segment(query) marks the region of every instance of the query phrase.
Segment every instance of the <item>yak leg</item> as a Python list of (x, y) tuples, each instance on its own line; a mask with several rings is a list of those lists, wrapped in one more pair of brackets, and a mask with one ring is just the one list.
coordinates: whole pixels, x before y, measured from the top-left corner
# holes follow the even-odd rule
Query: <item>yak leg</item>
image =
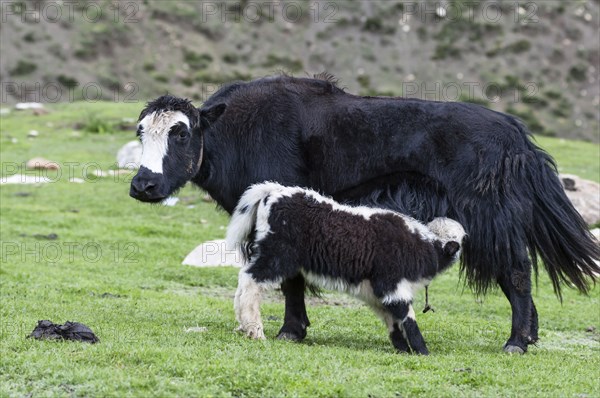
[(527, 351), (527, 344), (532, 340), (537, 338), (537, 331), (531, 328), (537, 329), (537, 313), (533, 304), (531, 293), (531, 262), (526, 258), (519, 262), (517, 267), (505, 271), (497, 280), (503, 292), (510, 302), (512, 311), (512, 322), (511, 335), (503, 348), (505, 352), (522, 354)]
[(304, 300), (305, 288), (305, 283), (302, 274), (286, 280), (280, 285), (285, 298), (285, 310), (284, 323), (278, 334), (277, 338), (294, 341), (302, 341), (307, 335), (306, 329), (310, 324), (307, 314)]
[(535, 306), (533, 300), (531, 302), (531, 322), (530, 333), (528, 337), (528, 344), (535, 344), (538, 340), (539, 339), (538, 334), (538, 314)]

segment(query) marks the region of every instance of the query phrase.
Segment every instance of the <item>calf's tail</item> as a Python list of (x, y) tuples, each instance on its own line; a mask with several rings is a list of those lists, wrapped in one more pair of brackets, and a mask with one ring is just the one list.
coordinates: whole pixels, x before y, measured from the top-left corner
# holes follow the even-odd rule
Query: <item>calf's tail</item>
[(247, 189), (240, 199), (233, 213), (227, 230), (226, 239), (226, 246), (228, 250), (240, 250), (245, 261), (247, 261), (249, 256), (249, 245), (251, 245), (254, 238), (257, 221), (257, 216), (260, 205), (264, 203), (271, 193), (282, 186), (274, 183), (266, 182), (267, 183), (256, 184)]

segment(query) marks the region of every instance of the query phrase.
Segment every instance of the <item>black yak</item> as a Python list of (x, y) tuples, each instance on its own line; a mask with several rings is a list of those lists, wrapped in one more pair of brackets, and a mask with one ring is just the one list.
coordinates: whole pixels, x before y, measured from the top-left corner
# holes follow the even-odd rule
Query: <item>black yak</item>
[[(585, 223), (566, 196), (559, 181), (553, 159), (534, 144), (525, 126), (516, 118), (475, 104), (386, 97), (362, 97), (346, 93), (327, 78), (301, 78), (274, 76), (247, 82), (235, 82), (222, 87), (198, 109), (190, 101), (170, 96), (163, 96), (147, 104), (140, 115), (138, 133), (143, 144), (142, 165), (132, 181), (130, 195), (145, 202), (161, 201), (189, 181), (206, 190), (230, 214), (248, 185), (268, 180), (289, 186), (309, 187), (344, 203), (392, 209), (427, 223), (437, 217), (450, 217), (463, 225), (469, 237), (464, 243), (461, 268), (470, 284), (480, 294), (497, 283), (510, 302), (512, 310), (512, 330), (503, 350), (522, 353), (538, 339), (538, 318), (531, 294), (531, 268), (537, 269), (537, 258), (541, 258), (559, 298), (562, 281), (586, 293), (600, 271), (600, 247), (589, 232)], [(305, 281), (301, 274), (282, 282), (282, 290), (286, 299), (286, 313), (279, 337), (297, 340), (304, 339), (309, 322), (304, 303)]]

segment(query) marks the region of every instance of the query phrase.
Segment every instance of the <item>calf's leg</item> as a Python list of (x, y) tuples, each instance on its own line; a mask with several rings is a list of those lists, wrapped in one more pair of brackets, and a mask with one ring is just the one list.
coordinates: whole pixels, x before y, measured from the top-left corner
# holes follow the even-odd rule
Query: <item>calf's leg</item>
[(386, 325), (388, 329), (390, 339), (394, 347), (400, 352), (410, 353), (410, 348), (404, 336), (404, 333), (401, 329), (399, 325), (395, 320), (394, 316), (390, 312), (383, 308), (379, 307), (372, 306), (373, 311), (383, 320)]
[(285, 280), (281, 285), (281, 289), (285, 297), (285, 310), (284, 323), (278, 334), (277, 338), (280, 339), (295, 341), (302, 341), (307, 335), (306, 329), (310, 324), (306, 311), (304, 298), (305, 292), (305, 283), (303, 275), (299, 274), (294, 277)]
[(400, 329), (399, 323), (394, 324), (392, 332), (390, 332), (389, 336), (391, 341), (393, 345), (399, 352), (403, 352), (410, 353), (410, 348), (404, 336), (404, 331)]
[[(415, 317), (415, 313), (410, 302), (402, 301), (390, 304), (385, 304), (384, 308), (392, 314), (398, 331), (394, 330), (394, 336), (397, 340), (391, 339), (397, 349), (402, 348), (402, 343), (398, 336), (399, 334), (403, 334), (413, 352), (423, 355), (428, 355), (429, 353), (424, 339), (417, 325)], [(400, 348), (395, 345), (399, 344)]]
[(260, 313), (261, 287), (246, 270), (242, 269), (239, 274), (238, 281), (238, 288), (235, 295), (234, 304), (237, 321), (240, 323), (238, 330), (245, 332), (248, 337), (255, 339), (265, 339), (264, 331)]

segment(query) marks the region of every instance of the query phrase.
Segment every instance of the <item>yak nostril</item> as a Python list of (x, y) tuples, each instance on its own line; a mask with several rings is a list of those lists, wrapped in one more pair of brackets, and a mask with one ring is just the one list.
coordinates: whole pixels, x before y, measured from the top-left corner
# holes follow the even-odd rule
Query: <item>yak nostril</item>
[(143, 180), (138, 178), (134, 178), (132, 182), (132, 186), (135, 191), (140, 192), (147, 192), (153, 189), (156, 185), (156, 183), (151, 180)]
[(144, 191), (148, 191), (155, 187), (156, 185), (155, 183), (151, 181), (147, 181), (144, 186), (143, 189)]

